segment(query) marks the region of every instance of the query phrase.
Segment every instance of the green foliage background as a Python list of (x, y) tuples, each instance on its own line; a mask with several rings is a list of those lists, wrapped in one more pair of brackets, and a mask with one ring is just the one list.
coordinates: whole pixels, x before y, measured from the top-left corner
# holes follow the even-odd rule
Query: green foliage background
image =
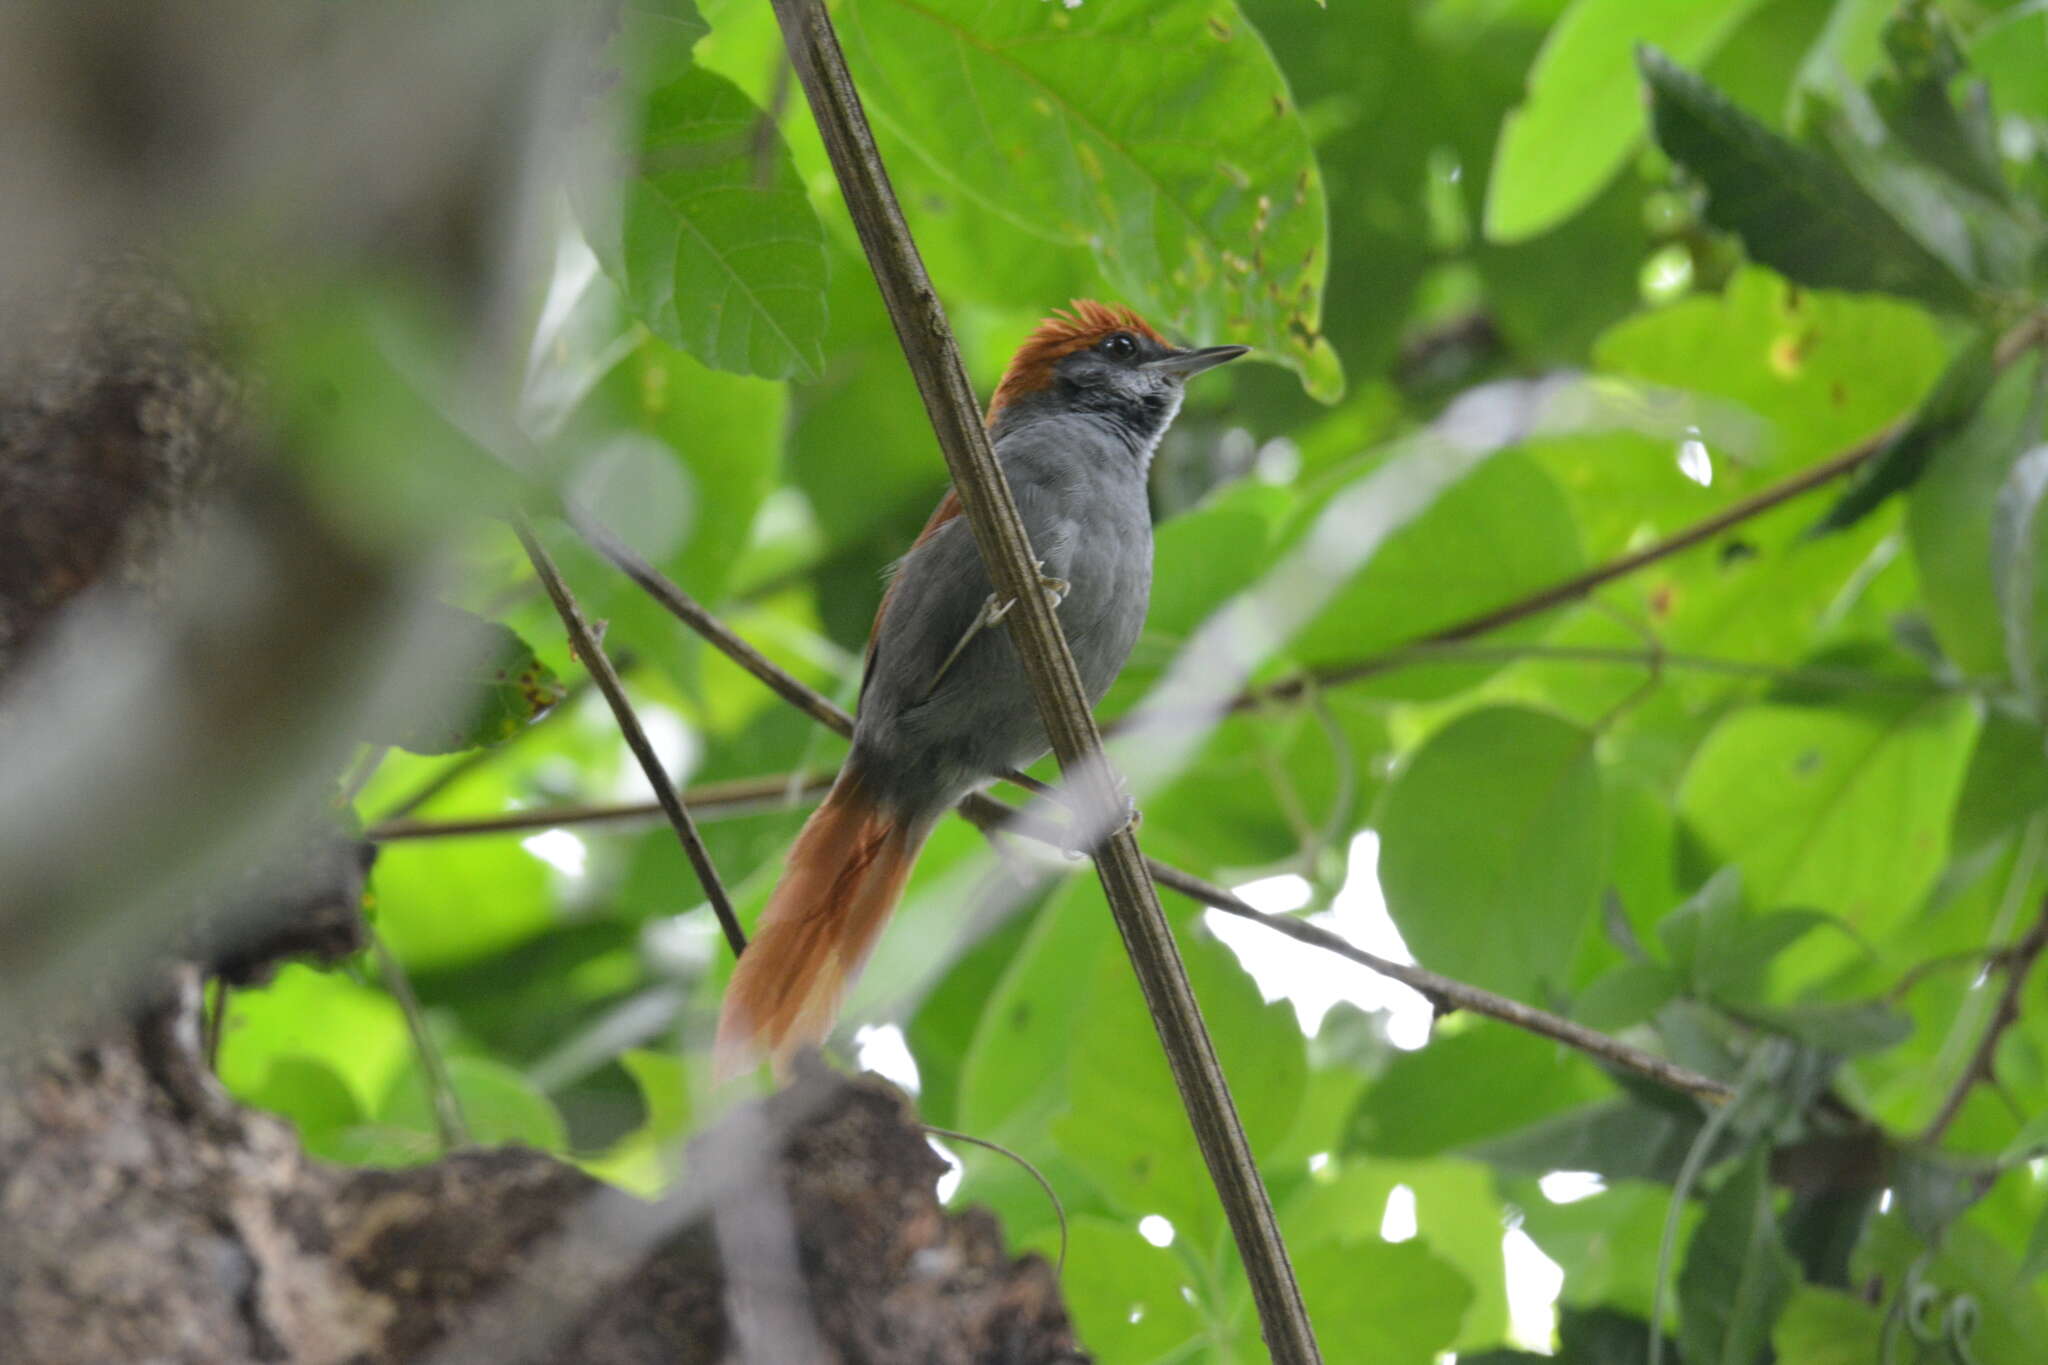
[[(2041, 347), (2022, 347), (2048, 288), (2048, 7), (1847, 0), (1243, 0), (841, 0), (833, 10), (917, 238), (983, 389), (1036, 318), (1077, 295), (1125, 300), (1191, 341), (1249, 341), (1262, 360), (1202, 380), (1157, 461), (1158, 591), (1146, 637), (1103, 717), (1129, 714), (1233, 601), (1272, 610), (1276, 639), (1232, 658), (1250, 682), (1312, 682), (1157, 749), (1131, 748), (1150, 852), (1216, 882), (1299, 874), (1313, 914), (1374, 869), (1393, 919), (1424, 966), (1574, 1017), (1736, 1085), (1738, 1100), (1709, 1108), (1498, 1023), (1452, 1014), (1417, 1052), (1390, 1043), (1383, 1017), (1340, 1005), (1310, 1038), (1183, 901), (1169, 906), (1331, 1361), (1647, 1361), (1675, 1362), (2032, 1362), (2047, 1339), (2048, 972), (2029, 971), (2048, 886), (2048, 578)], [(537, 483), (585, 506), (787, 669), (850, 706), (881, 573), (945, 488), (945, 474), (765, 4), (628, 0), (589, 72), (551, 227), (565, 242), (553, 277), (527, 281), (536, 323), (519, 405)], [(926, 1120), (1011, 1146), (1046, 1172), (1071, 1219), (1065, 1293), (1090, 1349), (1118, 1364), (1261, 1359), (1243, 1279), (1096, 884), (1069, 864), (994, 851), (964, 822), (937, 835), (841, 1030), (898, 1023), (917, 1063)], [(675, 1177), (682, 1138), (711, 1116), (703, 1055), (727, 965), (698, 888), (667, 827), (640, 820), (546, 836), (389, 841), (373, 876), (376, 930), (409, 976), (475, 1141), (534, 1143), (646, 1192)], [(464, 548), (461, 604), (516, 630), (460, 743), (443, 717), (425, 751), (500, 740), (466, 759), (391, 754), (354, 803), (371, 829), (430, 781), (425, 822), (644, 795), (603, 704), (585, 690), (504, 740), (580, 668), (504, 528), (484, 525)], [(220, 1066), (236, 1093), (292, 1117), (314, 1152), (346, 1161), (421, 1161), (440, 1150), (421, 1061), (382, 973), (371, 962), (234, 996)], [(559, 527), (550, 540), (688, 783), (831, 771), (844, 745), (700, 643)], [(1851, 480), (1768, 508), (1544, 613), (1426, 652), (1401, 647), (1678, 532), (1891, 431)], [(701, 810), (716, 863), (748, 916), (762, 903), (803, 807)], [(1016, 1166), (972, 1149), (957, 1198), (996, 1209), (1015, 1245), (1055, 1250), (1054, 1211)], [(1525, 1235), (1564, 1271), (1555, 1340), (1510, 1339), (1503, 1230)], [(1488, 386), (1555, 372), (1582, 376), (1537, 422), (1471, 423), (1532, 391)], [(1555, 1203), (1537, 1181), (1557, 1169), (1599, 1174), (1597, 1194)], [(1380, 1235), (1393, 1188), (1414, 1192), (1416, 1235)], [(1304, 581), (1300, 557), (1333, 537), (1347, 552)], [(1150, 1214), (1174, 1225), (1165, 1248), (1136, 1231)]]

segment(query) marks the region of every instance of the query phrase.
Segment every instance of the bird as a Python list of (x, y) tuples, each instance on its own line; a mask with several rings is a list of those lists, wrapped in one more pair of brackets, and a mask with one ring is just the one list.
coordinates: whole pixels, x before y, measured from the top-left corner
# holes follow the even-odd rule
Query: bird
[[(1028, 766), (1051, 748), (1017, 653), (1002, 622), (1012, 602), (998, 601), (955, 492), (950, 489), (888, 579), (867, 648), (850, 752), (829, 792), (801, 830), (725, 993), (714, 1050), (714, 1073), (728, 1079), (768, 1057), (783, 1075), (797, 1051), (822, 1043), (836, 1019), (842, 996), (875, 944), (931, 829), (946, 811), (1004, 770)], [(1038, 323), (1010, 361), (990, 401), (984, 423), (1038, 559), (1039, 586), (1056, 609), (1091, 705), (1105, 693), (1129, 657), (1147, 612), (1153, 567), (1147, 474), (1159, 441), (1178, 413), (1188, 378), (1248, 353), (1246, 345), (1177, 348), (1128, 307), (1078, 299)]]

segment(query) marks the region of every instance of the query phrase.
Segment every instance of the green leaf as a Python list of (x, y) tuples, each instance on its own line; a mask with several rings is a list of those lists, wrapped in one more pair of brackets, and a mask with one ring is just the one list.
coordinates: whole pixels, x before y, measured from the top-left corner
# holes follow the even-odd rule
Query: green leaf
[(1377, 1158), (1409, 1158), (1435, 1155), (1508, 1133), (1604, 1093), (1609, 1089), (1580, 1055), (1538, 1036), (1487, 1020), (1457, 1034), (1435, 1039), (1418, 1051), (1399, 1054), (1366, 1092), (1349, 1123), (1344, 1146)]
[(1323, 1244), (1291, 1257), (1319, 1338), (1333, 1351), (1340, 1343), (1347, 1359), (1391, 1365), (1424, 1365), (1452, 1344), (1474, 1292), (1469, 1280), (1417, 1238), (1397, 1244), (1369, 1241), (1342, 1246)]
[(803, 191), (786, 147), (771, 120), (727, 79), (694, 66), (648, 93), (631, 117), (630, 162), (615, 185), (597, 181), (614, 160), (593, 152), (577, 198), (585, 232), (636, 315), (660, 337), (715, 368), (775, 378), (816, 374), (822, 366), (826, 277), (823, 230)]
[(2039, 553), (2046, 523), (2038, 516), (2044, 497), (2048, 497), (2048, 445), (2040, 445), (2019, 456), (1999, 493), (1991, 521), (1992, 574), (2002, 621), (2007, 662), (2011, 677), (2022, 693), (2039, 701), (2048, 665), (2041, 617), (2048, 614), (2048, 594), (2040, 591), (2040, 581), (2048, 567), (2048, 557)]
[(1676, 1177), (1704, 1122), (1696, 1103), (1675, 1096), (1666, 1104), (1625, 1098), (1582, 1106), (1537, 1122), (1524, 1129), (1473, 1147), (1470, 1154), (1503, 1169), (1539, 1176), (1554, 1170), (1591, 1171), (1611, 1181), (1643, 1179), (1671, 1183)]
[(423, 651), (430, 656), (410, 681), (402, 698), (378, 707), (366, 724), (363, 737), (420, 754), (437, 755), (493, 745), (510, 738), (561, 700), (565, 689), (527, 643), (506, 626), (452, 606), (432, 602), (422, 608)]
[(1928, 614), (1942, 649), (1960, 670), (1971, 676), (1996, 676), (2008, 672), (2006, 621), (1994, 569), (1993, 526), (2001, 494), (2022, 454), (2039, 442), (2041, 433), (2040, 363), (2014, 365), (2001, 375), (1978, 413), (1914, 487), (1908, 499), (1906, 527)]
[[(1734, 712), (1720, 722), (1696, 751), (1679, 791), (1679, 809), (1709, 851), (1741, 867), (1757, 905), (1810, 905), (1838, 916), (1867, 940), (1880, 940), (1916, 908), (1945, 861), (1950, 820), (1979, 722), (1977, 706), (1967, 697), (1947, 695), (1877, 713), (1757, 705)], [(1796, 956), (1802, 964), (1818, 953), (1841, 959), (1844, 941), (1834, 936), (1805, 945)]]
[(1963, 57), (1947, 18), (1924, 2), (1903, 5), (1886, 26), (1883, 39), (1893, 69), (1873, 83), (1870, 94), (1892, 132), (1924, 162), (1939, 169), (1970, 189), (2000, 201), (2008, 195), (1984, 85), (1972, 80), (1960, 108), (1951, 96), (1951, 85), (1964, 69)]
[[(567, 1149), (567, 1129), (553, 1103), (520, 1072), (499, 1062), (481, 1058), (456, 1056), (446, 1061), (448, 1078), (472, 1141), (481, 1146), (521, 1145), (559, 1154)], [(381, 1124), (422, 1133), (436, 1132), (433, 1107), (424, 1073), (415, 1065), (400, 1073), (376, 1115)]]
[(1099, 1358), (1143, 1365), (1181, 1358), (1181, 1349), (1204, 1328), (1202, 1314), (1182, 1294), (1191, 1277), (1176, 1251), (1154, 1247), (1141, 1237), (1133, 1224), (1090, 1215), (1069, 1220), (1067, 1273), (1062, 1282), (1065, 1300), (1079, 1336)]
[(1868, 1365), (1879, 1359), (1883, 1315), (1878, 1308), (1842, 1291), (1803, 1284), (1796, 1288), (1770, 1336), (1779, 1360), (1804, 1365)]
[(1654, 43), (1693, 63), (1710, 55), (1754, 6), (1754, 0), (1653, 0), (1577, 0), (1551, 28), (1529, 76), (1529, 98), (1504, 121), (1485, 208), (1485, 235), (1495, 241), (1510, 242), (1532, 237), (1563, 221), (1591, 200), (1625, 160), (1644, 130), (1644, 113), (1629, 60), (1638, 43)]
[[(1222, 1213), (1146, 1006), (1120, 942), (1104, 942), (1081, 1000), (1073, 999), (1075, 980), (1068, 980), (1065, 1026), (1078, 1041), (1068, 1062), (1069, 1109), (1052, 1122), (1051, 1133), (1062, 1150), (1090, 1175), (1113, 1203), (1134, 1216), (1162, 1212), (1198, 1248), (1207, 1248), (1223, 1231)], [(1266, 1003), (1231, 951), (1201, 930), (1199, 918), (1189, 917), (1176, 937), (1254, 1152), (1270, 1150), (1288, 1134), (1300, 1109), (1307, 1073), (1306, 1045), (1287, 1002)]]
[[(1534, 1176), (1522, 1181), (1504, 1181), (1504, 1192), (1522, 1210), (1524, 1230), (1565, 1273), (1559, 1300), (1560, 1308), (1621, 1310), (1645, 1325), (1650, 1311), (1660, 1243), (1672, 1195), (1668, 1186), (1629, 1180), (1617, 1181), (1595, 1195), (1556, 1205), (1543, 1195)], [(1680, 1211), (1679, 1241), (1683, 1242), (1697, 1222), (1700, 1205), (1690, 1200)], [(1671, 1326), (1670, 1305), (1666, 1300), (1666, 1327)], [(1647, 1326), (1640, 1325), (1642, 1340), (1647, 1345)], [(1665, 1360), (1676, 1360), (1675, 1352), (1666, 1350)]]
[(1718, 226), (1741, 235), (1751, 257), (1810, 287), (1896, 294), (1950, 311), (1967, 311), (1977, 305), (1976, 293), (1951, 265), (1920, 242), (1838, 165), (1782, 139), (1662, 53), (1648, 47), (1639, 52), (1639, 63), (1652, 94), (1652, 125), (1665, 152), (1707, 184), (1709, 218)]
[(367, 1114), (347, 1083), (328, 1061), (315, 1057), (284, 1055), (273, 1060), (262, 1083), (253, 1090), (237, 1096), (250, 1105), (281, 1115), (293, 1123), (306, 1150), (313, 1155), (333, 1157), (337, 1134), (363, 1122)]
[(1229, 0), (1189, 5), (1160, 0), (1101, 0), (1080, 6), (979, 4), (969, 0), (857, 0), (837, 15), (862, 94), (881, 134), (916, 157), (893, 163), (916, 191), (918, 162), (932, 194), (967, 194), (1052, 245), (1092, 249), (1103, 273), (1127, 301), (1195, 341), (1247, 340), (1296, 369), (1311, 395), (1332, 402), (1343, 390), (1340, 363), (1320, 333), (1321, 296), (1329, 255), (1322, 177), (1287, 85), (1261, 38)]
[(1600, 779), (1589, 733), (1544, 712), (1493, 706), (1464, 715), (1430, 738), (1389, 787), (1377, 824), (1381, 833), (1380, 877), (1390, 914), (1418, 960), (1436, 970), (1519, 998), (1541, 999), (1546, 988), (1558, 987), (1597, 900), (1605, 863)]
[(1681, 1313), (1680, 1338), (1686, 1365), (1757, 1365), (1767, 1356), (1771, 1332), (1798, 1282), (1797, 1267), (1780, 1240), (1773, 1211), (1767, 1152), (1760, 1150), (1731, 1173), (1707, 1201), (1705, 1212), (1688, 1246), (1677, 1286)]
[(338, 972), (323, 972), (298, 964), (286, 964), (267, 987), (232, 991), (222, 1040), (219, 1076), (231, 1094), (259, 1106), (274, 1066), (286, 1058), (323, 1065), (342, 1079), (360, 1112), (371, 1112), (412, 1052), (402, 1012), (387, 993), (359, 983)]
[[(1307, 664), (1343, 665), (1424, 636), (1440, 627), (1512, 600), (1519, 594), (1574, 574), (1584, 564), (1568, 503), (1553, 480), (1524, 455), (1511, 451), (1491, 457), (1435, 498), (1414, 520), (1394, 531), (1355, 575), (1342, 585), (1295, 641), (1290, 652)], [(1470, 686), (1500, 666), (1423, 661), (1348, 686), (1379, 696), (1432, 699)], [(1523, 623), (1488, 636), (1495, 643), (1540, 636), (1547, 622)]]
[(1813, 535), (1838, 530), (1854, 524), (1895, 494), (1908, 489), (1919, 479), (1943, 444), (1973, 420), (1991, 389), (1996, 373), (1992, 364), (1996, 338), (1981, 330), (1954, 357), (1931, 393), (1905, 425), (1858, 470), (1851, 483), (1813, 529)]

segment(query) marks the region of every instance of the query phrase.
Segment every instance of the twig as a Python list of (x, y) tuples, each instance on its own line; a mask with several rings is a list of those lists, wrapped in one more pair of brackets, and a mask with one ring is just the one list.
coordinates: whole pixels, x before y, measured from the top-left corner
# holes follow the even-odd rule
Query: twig
[[(634, 821), (662, 817), (666, 811), (659, 801), (553, 807), (464, 819), (442, 820), (389, 819), (368, 827), (363, 837), (375, 843), (492, 835), (582, 824)], [(784, 809), (800, 798), (821, 794), (831, 786), (832, 775), (790, 774), (689, 787), (681, 798), (696, 820), (732, 818), (762, 811)]]
[(2048, 950), (2048, 898), (2044, 898), (2036, 924), (2016, 943), (1990, 965), (2005, 974), (1998, 1001), (1978, 1043), (1966, 1065), (1919, 1139), (1925, 1146), (1937, 1143), (1957, 1118), (1972, 1088), (1979, 1082), (1992, 1079), (1996, 1051), (2004, 1032), (2020, 1019), (2019, 1001), (2025, 982), (2044, 950)]
[(466, 1145), (469, 1140), (467, 1123), (440, 1051), (428, 1028), (421, 1005), (406, 970), (380, 934), (370, 930), (369, 942), (388, 990), (401, 1009), (428, 1092), (437, 1130), (444, 1152)]
[(1438, 1000), (1548, 1038), (1674, 1090), (1717, 1101), (1731, 1098), (1735, 1090), (1727, 1084), (1559, 1016), (1421, 967), (1384, 958), (1356, 946), (1329, 930), (1296, 917), (1259, 911), (1229, 891), (1155, 860), (1150, 866), (1156, 881), (1202, 904), (1346, 958)]
[(574, 649), (609, 704), (623, 736), (677, 834), (735, 956), (744, 951), (747, 942), (730, 901), (691, 818), (642, 728), (613, 666), (592, 633), (561, 574), (522, 516), (514, 520), (513, 527), (560, 617)]
[[(1336, 685), (1369, 677), (1398, 666), (1414, 649), (1452, 644), (1483, 635), (1580, 599), (1608, 583), (1702, 543), (1725, 530), (1850, 473), (1877, 454), (1913, 421), (1911, 413), (1829, 459), (1800, 471), (1661, 540), (1505, 604), (1433, 631), (1395, 648), (1347, 664), (1311, 670), (1299, 676), (1245, 692), (1230, 702), (1233, 713), (1263, 702), (1293, 700), (1311, 687)], [(2003, 369), (2048, 337), (2048, 315), (2034, 315), (2002, 336), (1993, 356), (1993, 367)]]
[[(1114, 824), (1124, 799), (1104, 757), (1088, 699), (1051, 604), (1038, 591), (1036, 561), (1006, 481), (989, 444), (952, 333), (902, 216), (822, 0), (774, 0), (774, 9), (845, 199), (943, 451), (957, 492), (996, 592), (1014, 601), (1008, 624), (1067, 783), (1081, 809)], [(1277, 1223), (1130, 822), (1125, 821), (1094, 850), (1097, 869), (1244, 1263), (1268, 1351), (1283, 1365), (1320, 1361), (1320, 1353)]]

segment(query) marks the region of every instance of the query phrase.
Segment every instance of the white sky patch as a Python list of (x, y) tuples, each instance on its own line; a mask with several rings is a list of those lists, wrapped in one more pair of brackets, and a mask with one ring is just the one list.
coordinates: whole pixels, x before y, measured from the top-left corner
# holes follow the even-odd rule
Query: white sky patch
[(1578, 1171), (1552, 1171), (1539, 1179), (1539, 1188), (1547, 1200), (1554, 1204), (1568, 1204), (1599, 1194), (1606, 1189), (1604, 1181), (1598, 1173)]
[(1514, 1228), (1505, 1234), (1503, 1240), (1510, 1325), (1509, 1342), (1526, 1350), (1551, 1354), (1556, 1319), (1555, 1306), (1565, 1274), (1521, 1228)]
[(1154, 1247), (1163, 1248), (1170, 1246), (1174, 1240), (1176, 1231), (1171, 1221), (1161, 1215), (1153, 1214), (1142, 1217), (1137, 1226), (1141, 1236)]
[[(1414, 1051), (1427, 1041), (1434, 1010), (1418, 992), (1323, 950), (1277, 934), (1241, 919), (1214, 910), (1207, 912), (1205, 923), (1238, 957), (1268, 1001), (1285, 998), (1293, 1002), (1305, 1033), (1314, 1036), (1330, 1008), (1344, 1000), (1366, 1011), (1386, 1011), (1388, 1037), (1397, 1047)], [(1307, 917), (1309, 922), (1330, 929), (1356, 946), (1400, 963), (1414, 962), (1388, 914), (1376, 875), (1377, 834), (1367, 830), (1351, 842), (1348, 878), (1329, 911)], [(1309, 900), (1309, 884), (1298, 876), (1265, 878), (1232, 889), (1261, 912), (1282, 913), (1299, 908)]]
[(580, 837), (563, 828), (551, 828), (521, 840), (521, 847), (565, 876), (580, 879), (585, 874), (588, 852), (586, 844)]
[(957, 1191), (964, 1178), (964, 1163), (946, 1146), (938, 1139), (928, 1136), (927, 1141), (932, 1150), (947, 1164), (947, 1168), (939, 1177), (936, 1183), (936, 1197), (942, 1204), (948, 1202)]
[(1390, 1243), (1404, 1242), (1416, 1236), (1418, 1229), (1416, 1196), (1412, 1188), (1404, 1184), (1398, 1184), (1389, 1192), (1379, 1232), (1383, 1240)]
[(1892, 1189), (1887, 1188), (1882, 1191), (1878, 1207), (1880, 1213), (1887, 1213), (1891, 1210), (1894, 1200), (1894, 1193)]
[(1319, 1173), (1328, 1167), (1332, 1158), (1332, 1154), (1326, 1151), (1313, 1154), (1307, 1160), (1308, 1170), (1312, 1173)]
[[(674, 709), (657, 703), (636, 701), (634, 708), (648, 739), (670, 780), (680, 787), (698, 765), (701, 755), (701, 739)], [(621, 739), (618, 750), (618, 765), (609, 792), (610, 799), (621, 802), (652, 800), (653, 793), (637, 760)], [(590, 696), (595, 699), (602, 713), (604, 724), (615, 731), (616, 725), (601, 697), (592, 689)]]
[(875, 1072), (915, 1096), (921, 1089), (920, 1073), (901, 1029), (892, 1024), (861, 1026), (853, 1037), (857, 1064), (862, 1069)]

